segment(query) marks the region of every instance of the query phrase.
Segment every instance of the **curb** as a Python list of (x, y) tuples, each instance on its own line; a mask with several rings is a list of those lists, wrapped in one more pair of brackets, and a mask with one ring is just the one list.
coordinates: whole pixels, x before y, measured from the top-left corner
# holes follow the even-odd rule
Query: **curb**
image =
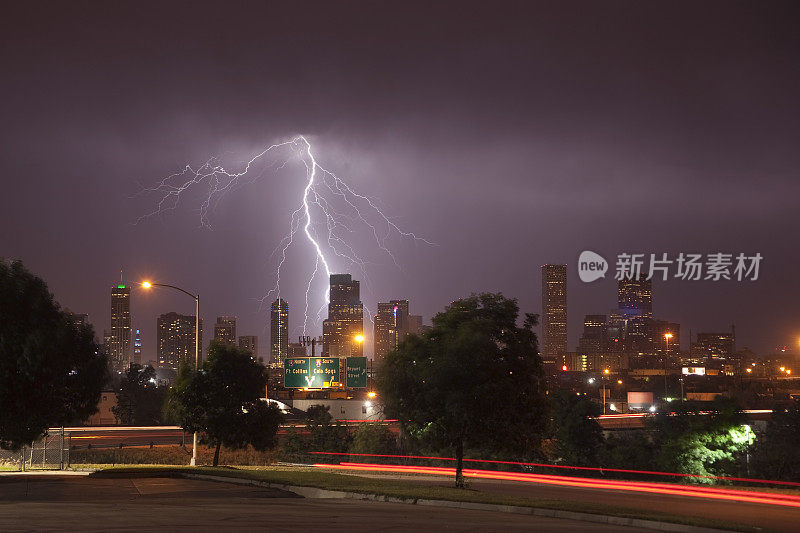
[(201, 474), (186, 473), (180, 472), (180, 477), (213, 481), (243, 485), (248, 485), (285, 490), (306, 498), (323, 499), (347, 499), (395, 503), (474, 510), (501, 512), (589, 522), (620, 526), (628, 526), (667, 532), (682, 533), (725, 533), (731, 530), (715, 529), (668, 522), (560, 510), (530, 507), (441, 500), (413, 499), (405, 499), (381, 495), (336, 491), (312, 487), (288, 485), (238, 478)]

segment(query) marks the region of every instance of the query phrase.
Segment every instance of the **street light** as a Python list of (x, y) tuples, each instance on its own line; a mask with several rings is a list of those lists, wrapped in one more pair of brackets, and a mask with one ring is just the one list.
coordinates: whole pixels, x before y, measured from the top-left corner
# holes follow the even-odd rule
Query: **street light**
[(359, 344), (363, 343), (365, 338), (363, 335), (364, 334), (357, 334), (356, 336), (355, 334), (354, 340)]
[(669, 341), (673, 336), (673, 334), (668, 332), (664, 334), (666, 342), (666, 347), (664, 359), (664, 384), (665, 398), (667, 394), (667, 360), (669, 353)]
[[(199, 294), (196, 295), (176, 286), (166, 284), (154, 283), (147, 281), (141, 283), (143, 289), (149, 289), (153, 287), (161, 287), (170, 288), (181, 292), (189, 296), (195, 300), (196, 307), (195, 340), (195, 371), (199, 370), (200, 331), (199, 302)], [(198, 435), (196, 430), (193, 435), (192, 457), (190, 462), (190, 466), (196, 466), (197, 460), (197, 445)]]

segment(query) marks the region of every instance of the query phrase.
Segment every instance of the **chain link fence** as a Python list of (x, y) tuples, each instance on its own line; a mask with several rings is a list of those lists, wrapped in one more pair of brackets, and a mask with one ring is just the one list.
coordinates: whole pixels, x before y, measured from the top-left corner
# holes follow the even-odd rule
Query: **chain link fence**
[(26, 446), (18, 451), (0, 450), (0, 468), (4, 470), (30, 471), (35, 470), (62, 470), (70, 466), (70, 433), (62, 430), (49, 430), (44, 437), (30, 446)]

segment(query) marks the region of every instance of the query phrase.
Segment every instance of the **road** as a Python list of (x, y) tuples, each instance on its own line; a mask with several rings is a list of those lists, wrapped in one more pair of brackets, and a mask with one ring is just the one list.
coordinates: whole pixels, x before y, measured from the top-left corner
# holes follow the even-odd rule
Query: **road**
[[(565, 478), (563, 482), (558, 481), (559, 476), (541, 476), (543, 482), (469, 478), (470, 488), (484, 492), (503, 494), (521, 497), (604, 504), (612, 507), (662, 512), (677, 515), (711, 518), (763, 528), (770, 531), (796, 532), (800, 523), (800, 496), (777, 493), (769, 493), (776, 502), (772, 504), (749, 502), (743, 500), (757, 497), (753, 491), (737, 491), (728, 499), (714, 499), (702, 493), (670, 494), (665, 492), (676, 492), (685, 490), (682, 485), (649, 483), (637, 486), (634, 482), (605, 481), (606, 485), (596, 484), (599, 480), (573, 477)], [(345, 473), (349, 471), (358, 476), (368, 475), (383, 478), (397, 478), (435, 485), (452, 486), (453, 478), (439, 475), (421, 475), (409, 478), (416, 467), (411, 467), (403, 473), (379, 473), (387, 465), (369, 465), (365, 467), (341, 466), (326, 464), (317, 464), (319, 468)], [(648, 486), (660, 492), (640, 491)], [(794, 506), (785, 506), (781, 501)], [(698, 487), (700, 491), (708, 490)], [(723, 491), (725, 497), (730, 496)]]
[(50, 475), (46, 476), (0, 475), (0, 532), (41, 531), (72, 531), (107, 532), (182, 530), (195, 532), (244, 531), (263, 530), (292, 533), (324, 528), (326, 532), (391, 532), (440, 533), (444, 531), (521, 533), (533, 530), (540, 532), (610, 533), (616, 531), (643, 533), (648, 530), (558, 519), (501, 513), (350, 500), (306, 499), (284, 491), (197, 480), (165, 478), (102, 479), (79, 476)]

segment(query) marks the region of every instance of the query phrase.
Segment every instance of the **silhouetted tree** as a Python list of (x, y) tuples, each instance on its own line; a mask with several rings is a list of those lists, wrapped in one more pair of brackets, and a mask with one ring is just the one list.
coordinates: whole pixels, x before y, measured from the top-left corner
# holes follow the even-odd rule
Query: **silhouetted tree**
[(202, 432), (215, 449), (213, 465), (218, 466), (221, 445), (235, 449), (243, 448), (249, 444), (259, 451), (274, 447), (277, 430), (283, 416), (275, 404), (260, 400), (265, 393), (268, 376), (266, 367), (251, 356), (250, 352), (222, 343), (212, 342), (205, 362), (200, 372), (192, 372), (176, 391), (175, 398), (178, 407), (176, 411), (185, 430)]
[(21, 262), (8, 263), (0, 259), (0, 447), (15, 450), (34, 441), (43, 435), (48, 427), (65, 425), (81, 421), (96, 411), (106, 373), (106, 363), (94, 339), (94, 332), (90, 325), (76, 325), (70, 316), (62, 311), (49, 292), (45, 282), (25, 269)]
[(795, 400), (788, 406), (775, 406), (765, 431), (757, 437), (752, 456), (753, 472), (766, 479), (796, 481), (800, 480), (800, 448), (797, 444), (797, 439), (800, 434), (800, 400)]
[(117, 405), (113, 407), (112, 411), (122, 424), (131, 425), (149, 425), (161, 423), (161, 410), (167, 390), (163, 387), (157, 387), (155, 381), (155, 370), (150, 366), (143, 366), (133, 363), (123, 375), (117, 394)]
[(486, 293), (455, 301), (433, 319), (433, 328), (419, 336), (410, 336), (386, 356), (378, 371), (377, 386), (386, 416), (399, 419), (404, 429), (432, 446), (453, 449), (456, 457), (456, 486), (463, 487), (463, 461), (465, 446), (513, 454), (518, 457), (529, 457), (538, 452), (547, 420), (544, 380), (533, 327), (537, 317), (527, 314), (522, 327), (517, 326), (519, 311), (516, 301), (497, 294)]
[(604, 442), (601, 428), (595, 419), (601, 412), (601, 407), (585, 396), (579, 396), (569, 390), (561, 390), (552, 394), (552, 407), (555, 439), (554, 446), (558, 460), (568, 465), (579, 466), (594, 466), (597, 462), (597, 458)]

